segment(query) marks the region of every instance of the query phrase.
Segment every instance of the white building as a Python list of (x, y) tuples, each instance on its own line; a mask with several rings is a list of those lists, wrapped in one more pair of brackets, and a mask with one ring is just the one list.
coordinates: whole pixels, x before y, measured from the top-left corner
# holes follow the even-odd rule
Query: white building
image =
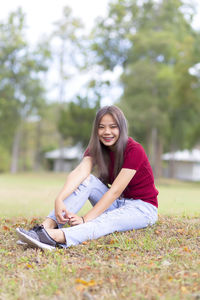
[(44, 155), (48, 162), (49, 168), (50, 169), (56, 172), (68, 172), (72, 170), (78, 163), (81, 159), (83, 155), (83, 151), (80, 145), (78, 145), (71, 147), (67, 147), (60, 149), (58, 149), (45, 153), (45, 155)]
[(200, 181), (200, 150), (196, 149), (194, 149), (190, 151), (188, 150), (179, 151), (172, 153), (167, 153), (162, 155), (162, 160), (166, 162), (166, 166), (164, 169), (164, 176), (169, 177), (170, 172), (169, 167), (170, 169), (170, 162), (174, 161), (173, 162), (173, 177), (181, 180), (196, 181)]

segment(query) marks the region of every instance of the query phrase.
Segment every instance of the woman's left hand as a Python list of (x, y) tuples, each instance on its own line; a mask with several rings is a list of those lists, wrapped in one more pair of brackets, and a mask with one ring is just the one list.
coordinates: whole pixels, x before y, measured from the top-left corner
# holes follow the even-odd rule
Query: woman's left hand
[(68, 224), (71, 226), (80, 225), (78, 224), (83, 224), (83, 220), (82, 217), (79, 216), (75, 214), (71, 213), (70, 214)]

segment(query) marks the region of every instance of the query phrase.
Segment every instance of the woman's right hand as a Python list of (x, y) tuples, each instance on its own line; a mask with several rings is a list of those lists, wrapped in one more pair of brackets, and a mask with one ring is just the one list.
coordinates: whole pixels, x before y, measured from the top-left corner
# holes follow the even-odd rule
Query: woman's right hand
[(69, 213), (66, 208), (63, 202), (61, 201), (56, 201), (55, 204), (55, 215), (58, 221), (58, 223), (63, 224), (67, 224), (65, 223), (69, 222), (70, 216), (69, 218)]

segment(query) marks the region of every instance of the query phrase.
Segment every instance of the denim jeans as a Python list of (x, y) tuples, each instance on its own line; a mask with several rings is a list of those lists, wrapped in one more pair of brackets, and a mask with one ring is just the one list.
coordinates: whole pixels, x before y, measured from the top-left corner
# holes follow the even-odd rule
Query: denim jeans
[[(54, 220), (57, 224), (58, 228), (62, 229), (66, 239), (66, 245), (62, 246), (67, 247), (79, 244), (87, 240), (96, 239), (102, 236), (118, 231), (126, 231), (128, 230), (145, 228), (149, 225), (153, 225), (157, 220), (157, 208), (151, 204), (143, 201), (139, 199), (138, 200), (121, 198), (121, 197), (114, 201), (110, 207), (106, 211), (96, 218), (88, 222), (71, 227), (63, 228), (63, 225), (58, 223), (55, 215), (55, 211), (51, 212), (48, 217)], [(63, 201), (68, 211), (75, 213), (79, 211), (88, 199), (93, 206), (100, 200), (103, 195), (109, 188), (93, 175), (90, 175), (87, 179), (83, 181), (77, 189), (68, 197)]]

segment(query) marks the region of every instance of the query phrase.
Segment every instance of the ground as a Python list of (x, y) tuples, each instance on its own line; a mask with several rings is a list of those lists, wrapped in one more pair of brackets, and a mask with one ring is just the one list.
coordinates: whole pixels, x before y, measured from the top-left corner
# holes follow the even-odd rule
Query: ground
[(159, 215), (159, 220), (157, 224), (146, 229), (113, 234), (96, 240), (86, 242), (81, 245), (51, 252), (27, 248), (16, 245), (17, 236), (14, 229), (19, 226), (27, 228), (32, 226), (40, 220), (33, 218), (12, 217), (7, 219), (1, 217), (0, 224), (0, 299), (4, 300), (46, 299), (59, 299), (82, 300), (103, 299), (107, 300), (118, 299), (146, 299), (150, 300), (163, 299), (171, 300), (186, 299), (200, 299), (200, 225), (198, 217), (174, 216)]

